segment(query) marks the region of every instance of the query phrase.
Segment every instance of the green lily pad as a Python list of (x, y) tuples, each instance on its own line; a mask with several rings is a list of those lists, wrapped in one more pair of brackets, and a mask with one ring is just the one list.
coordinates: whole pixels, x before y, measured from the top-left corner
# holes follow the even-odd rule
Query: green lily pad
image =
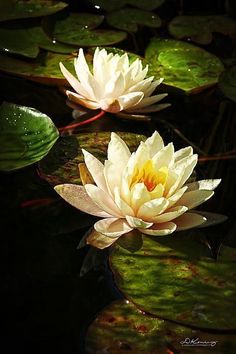
[(0, 21), (6, 21), (14, 19), (39, 17), (50, 15), (62, 10), (63, 9), (68, 6), (66, 3), (62, 2), (46, 0), (9, 0), (5, 1), (1, 1), (0, 6)]
[(129, 32), (136, 32), (138, 29), (138, 25), (141, 25), (149, 27), (157, 28), (161, 26), (161, 21), (160, 19), (155, 13), (138, 9), (127, 8), (123, 8), (123, 9), (111, 13), (107, 15), (106, 19), (109, 25), (116, 28)]
[(236, 340), (233, 336), (222, 334), (214, 334), (195, 330), (145, 315), (138, 310), (132, 303), (128, 303), (124, 300), (118, 300), (110, 305), (102, 311), (88, 329), (86, 340), (86, 352), (89, 354), (99, 353), (120, 354), (141, 354), (145, 353), (150, 354), (166, 354), (170, 353), (193, 354), (203, 354), (203, 346), (187, 346), (188, 340), (193, 339), (209, 343), (204, 348), (204, 353), (213, 352), (216, 354), (225, 354), (234, 353), (236, 349)]
[(226, 97), (230, 98), (232, 101), (236, 102), (236, 66), (233, 66), (222, 73), (219, 79), (219, 87), (220, 89)]
[(9, 171), (18, 169), (32, 164), (42, 159), (49, 151), (55, 143), (59, 136), (58, 130), (48, 116), (32, 108), (4, 102), (0, 108), (1, 127), (0, 132), (1, 147), (0, 158), (0, 170), (5, 171)]
[(166, 0), (144, 0), (146, 1), (140, 0), (111, 0), (113, 1), (107, 0), (91, 0), (91, 1), (97, 9), (99, 7), (107, 11), (114, 11), (122, 8), (126, 6), (127, 5), (131, 5), (138, 8), (146, 10), (152, 10), (161, 6), (165, 1)]
[(78, 47), (72, 47), (68, 45), (56, 42), (56, 40), (49, 38), (40, 26), (37, 26), (25, 28), (15, 28), (15, 24), (10, 28), (0, 28), (0, 51), (8, 53), (16, 54), (31, 58), (36, 58), (39, 53), (39, 47), (53, 52), (62, 53), (71, 53), (74, 51), (78, 50)]
[(186, 38), (191, 40), (200, 44), (210, 44), (212, 40), (213, 36), (212, 36), (215, 32), (230, 36), (235, 38), (236, 34), (236, 21), (232, 18), (225, 16), (178, 16), (171, 21), (169, 25), (169, 31), (172, 36), (178, 39)]
[(31, 58), (36, 58), (39, 52), (39, 49), (37, 45), (32, 39), (27, 30), (23, 29), (14, 29), (0, 28), (0, 51), (8, 53), (11, 53), (25, 56)]
[(47, 19), (44, 21), (44, 25), (51, 29), (53, 37), (60, 42), (78, 46), (101, 46), (113, 44), (122, 41), (127, 37), (125, 32), (102, 29), (94, 30), (104, 21), (104, 16), (86, 13), (71, 13), (68, 17), (56, 16), (52, 19)]
[(223, 65), (219, 58), (208, 52), (198, 47), (191, 44), (170, 39), (163, 39), (153, 38), (146, 50), (145, 56), (150, 64), (149, 69), (149, 74), (158, 77), (164, 77), (164, 84), (181, 89), (189, 93), (196, 93), (217, 83), (220, 74), (224, 69)]
[(68, 55), (49, 53), (40, 53), (40, 55), (33, 61), (26, 61), (6, 55), (0, 55), (0, 71), (16, 75), (27, 79), (45, 84), (52, 85), (67, 85), (67, 82), (61, 72), (59, 67), (59, 63), (63, 62), (70, 71), (74, 74), (74, 56)]
[(236, 249), (222, 246), (218, 261), (213, 260), (210, 256), (208, 247), (201, 243), (192, 230), (192, 235), (188, 232), (181, 232), (165, 238), (155, 238), (143, 237), (143, 247), (134, 254), (117, 245), (110, 259), (110, 264), (118, 287), (128, 300), (132, 301), (141, 309), (157, 317), (200, 328), (223, 330), (236, 330), (236, 317), (235, 306), (236, 286), (235, 282), (236, 270)]
[[(107, 154), (107, 147), (110, 140), (110, 132), (98, 132), (96, 133), (81, 133), (77, 135), (62, 137), (59, 139), (57, 143), (48, 155), (40, 162), (39, 167), (40, 175), (54, 186), (58, 184), (69, 183), (81, 184), (81, 181), (79, 173), (78, 164), (85, 161), (81, 150), (83, 148), (91, 153), (99, 159), (104, 162)], [(123, 139), (132, 151), (136, 149), (141, 140), (146, 140), (145, 136), (131, 133), (118, 132), (119, 136)]]

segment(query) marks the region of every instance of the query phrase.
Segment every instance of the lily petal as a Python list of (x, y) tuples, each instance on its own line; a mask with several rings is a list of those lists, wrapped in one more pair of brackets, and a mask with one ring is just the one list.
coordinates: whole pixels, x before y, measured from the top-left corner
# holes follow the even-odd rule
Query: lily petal
[(122, 217), (122, 215), (119, 209), (116, 205), (115, 203), (109, 195), (102, 190), (96, 186), (91, 184), (88, 184), (83, 187), (87, 190), (86, 191), (90, 197), (98, 206), (100, 208), (109, 214), (114, 216), (117, 217)]
[(150, 224), (150, 222), (146, 222), (139, 218), (130, 216), (126, 216), (126, 219), (128, 223), (131, 226), (129, 227), (136, 228), (140, 228), (144, 229), (148, 228), (153, 225), (152, 221)]
[(177, 205), (183, 205), (187, 207), (189, 208), (187, 209), (192, 209), (196, 207), (209, 199), (213, 196), (214, 192), (215, 191), (205, 190), (194, 190), (196, 191), (192, 191), (184, 193), (182, 197), (178, 200)]
[(188, 208), (184, 206), (178, 206), (171, 208), (167, 210), (168, 211), (158, 216), (153, 218), (154, 223), (160, 223), (167, 222), (173, 220), (183, 214), (188, 210)]
[(177, 231), (186, 230), (191, 228), (196, 227), (202, 224), (207, 220), (204, 216), (194, 213), (187, 212), (175, 220), (175, 224), (177, 225)]
[(94, 224), (94, 228), (97, 232), (101, 233), (106, 236), (113, 238), (116, 238), (126, 233), (130, 232), (133, 228), (128, 225), (125, 219), (109, 218), (106, 219), (103, 219), (98, 221)]
[(112, 215), (106, 212), (96, 204), (93, 201), (89, 196), (83, 186), (81, 186), (73, 184), (62, 184), (54, 187), (55, 191), (65, 200), (70, 204), (76, 208), (84, 212), (95, 216), (102, 217), (112, 217)]
[(169, 204), (168, 200), (167, 200), (164, 198), (157, 198), (159, 199), (154, 199), (150, 201), (143, 204), (139, 209), (137, 215), (138, 217), (144, 219), (142, 220), (147, 220), (151, 221), (154, 217), (164, 212), (167, 208)]
[(200, 190), (213, 190), (220, 184), (221, 180), (222, 179), (208, 179), (206, 180), (200, 180), (186, 185), (188, 189), (188, 193), (189, 191)]
[(104, 166), (98, 159), (88, 152), (86, 150), (82, 149), (82, 150), (84, 157), (85, 162), (88, 169), (93, 178), (93, 179), (97, 186), (107, 193), (108, 192), (104, 175)]
[(120, 236), (114, 237), (111, 238), (100, 233), (95, 230), (93, 230), (90, 234), (86, 240), (86, 243), (92, 246), (97, 248), (102, 249), (106, 248), (110, 246), (116, 241), (117, 241)]
[(155, 224), (151, 227), (153, 228), (145, 229), (140, 229), (138, 230), (144, 234), (145, 234), (153, 236), (163, 236), (168, 235), (172, 233), (176, 230), (176, 224), (172, 222), (165, 222), (167, 223)]

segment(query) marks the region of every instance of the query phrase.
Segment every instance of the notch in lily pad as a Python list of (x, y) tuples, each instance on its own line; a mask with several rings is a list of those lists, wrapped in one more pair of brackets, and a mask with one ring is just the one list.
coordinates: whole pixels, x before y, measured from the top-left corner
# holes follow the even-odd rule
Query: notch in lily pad
[(0, 108), (1, 127), (0, 132), (1, 147), (0, 156), (0, 171), (13, 171), (27, 166), (37, 162), (47, 155), (49, 151), (55, 143), (59, 136), (59, 132), (50, 118), (45, 114), (33, 108), (17, 105), (12, 103), (4, 102)]

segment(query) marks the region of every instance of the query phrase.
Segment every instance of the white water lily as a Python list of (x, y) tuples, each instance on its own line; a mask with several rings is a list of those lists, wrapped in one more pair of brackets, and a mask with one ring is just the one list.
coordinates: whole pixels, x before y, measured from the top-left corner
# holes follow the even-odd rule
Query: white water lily
[(141, 142), (136, 152), (131, 154), (126, 144), (117, 134), (111, 132), (111, 139), (108, 146), (107, 159), (104, 164), (87, 151), (83, 150), (85, 162), (95, 184), (87, 184), (83, 186), (72, 184), (57, 185), (55, 189), (67, 202), (84, 212), (103, 218), (94, 224), (94, 232), (88, 237), (87, 242), (99, 248), (108, 247), (120, 237), (134, 229), (138, 229), (141, 233), (154, 236), (162, 236), (170, 234), (177, 230), (184, 230), (201, 225), (206, 221), (205, 217), (191, 210), (209, 199), (214, 194), (213, 190), (220, 184), (220, 179), (203, 180), (186, 184), (197, 162), (197, 155), (193, 153), (192, 147), (186, 147), (175, 152), (172, 142), (165, 147), (161, 136), (155, 131), (154, 134), (144, 142)]
[(153, 76), (146, 78), (148, 71), (148, 66), (143, 68), (141, 60), (137, 59), (130, 65), (127, 53), (121, 56), (117, 54), (108, 53), (105, 49), (96, 48), (93, 59), (93, 70), (91, 72), (84, 56), (83, 49), (80, 49), (78, 57), (74, 63), (75, 71), (77, 75), (78, 79), (73, 76), (65, 67), (61, 62), (60, 67), (63, 74), (66, 79), (75, 91), (66, 90), (69, 100), (93, 110), (100, 109), (107, 112), (116, 113), (124, 110), (131, 113), (142, 113), (159, 111), (169, 106), (171, 104), (156, 104), (161, 100), (168, 95), (166, 93), (151, 96), (155, 89), (163, 81), (163, 77), (155, 81)]

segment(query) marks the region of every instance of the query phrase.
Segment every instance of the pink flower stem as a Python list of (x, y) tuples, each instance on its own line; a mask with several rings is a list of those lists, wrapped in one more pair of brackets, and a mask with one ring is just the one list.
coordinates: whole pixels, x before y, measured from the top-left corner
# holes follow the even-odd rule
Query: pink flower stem
[(96, 120), (97, 120), (103, 116), (106, 112), (101, 110), (101, 112), (96, 115), (95, 116), (81, 122), (73, 124), (67, 125), (68, 126), (58, 128), (59, 132), (62, 132), (79, 127), (80, 126), (87, 124)]

